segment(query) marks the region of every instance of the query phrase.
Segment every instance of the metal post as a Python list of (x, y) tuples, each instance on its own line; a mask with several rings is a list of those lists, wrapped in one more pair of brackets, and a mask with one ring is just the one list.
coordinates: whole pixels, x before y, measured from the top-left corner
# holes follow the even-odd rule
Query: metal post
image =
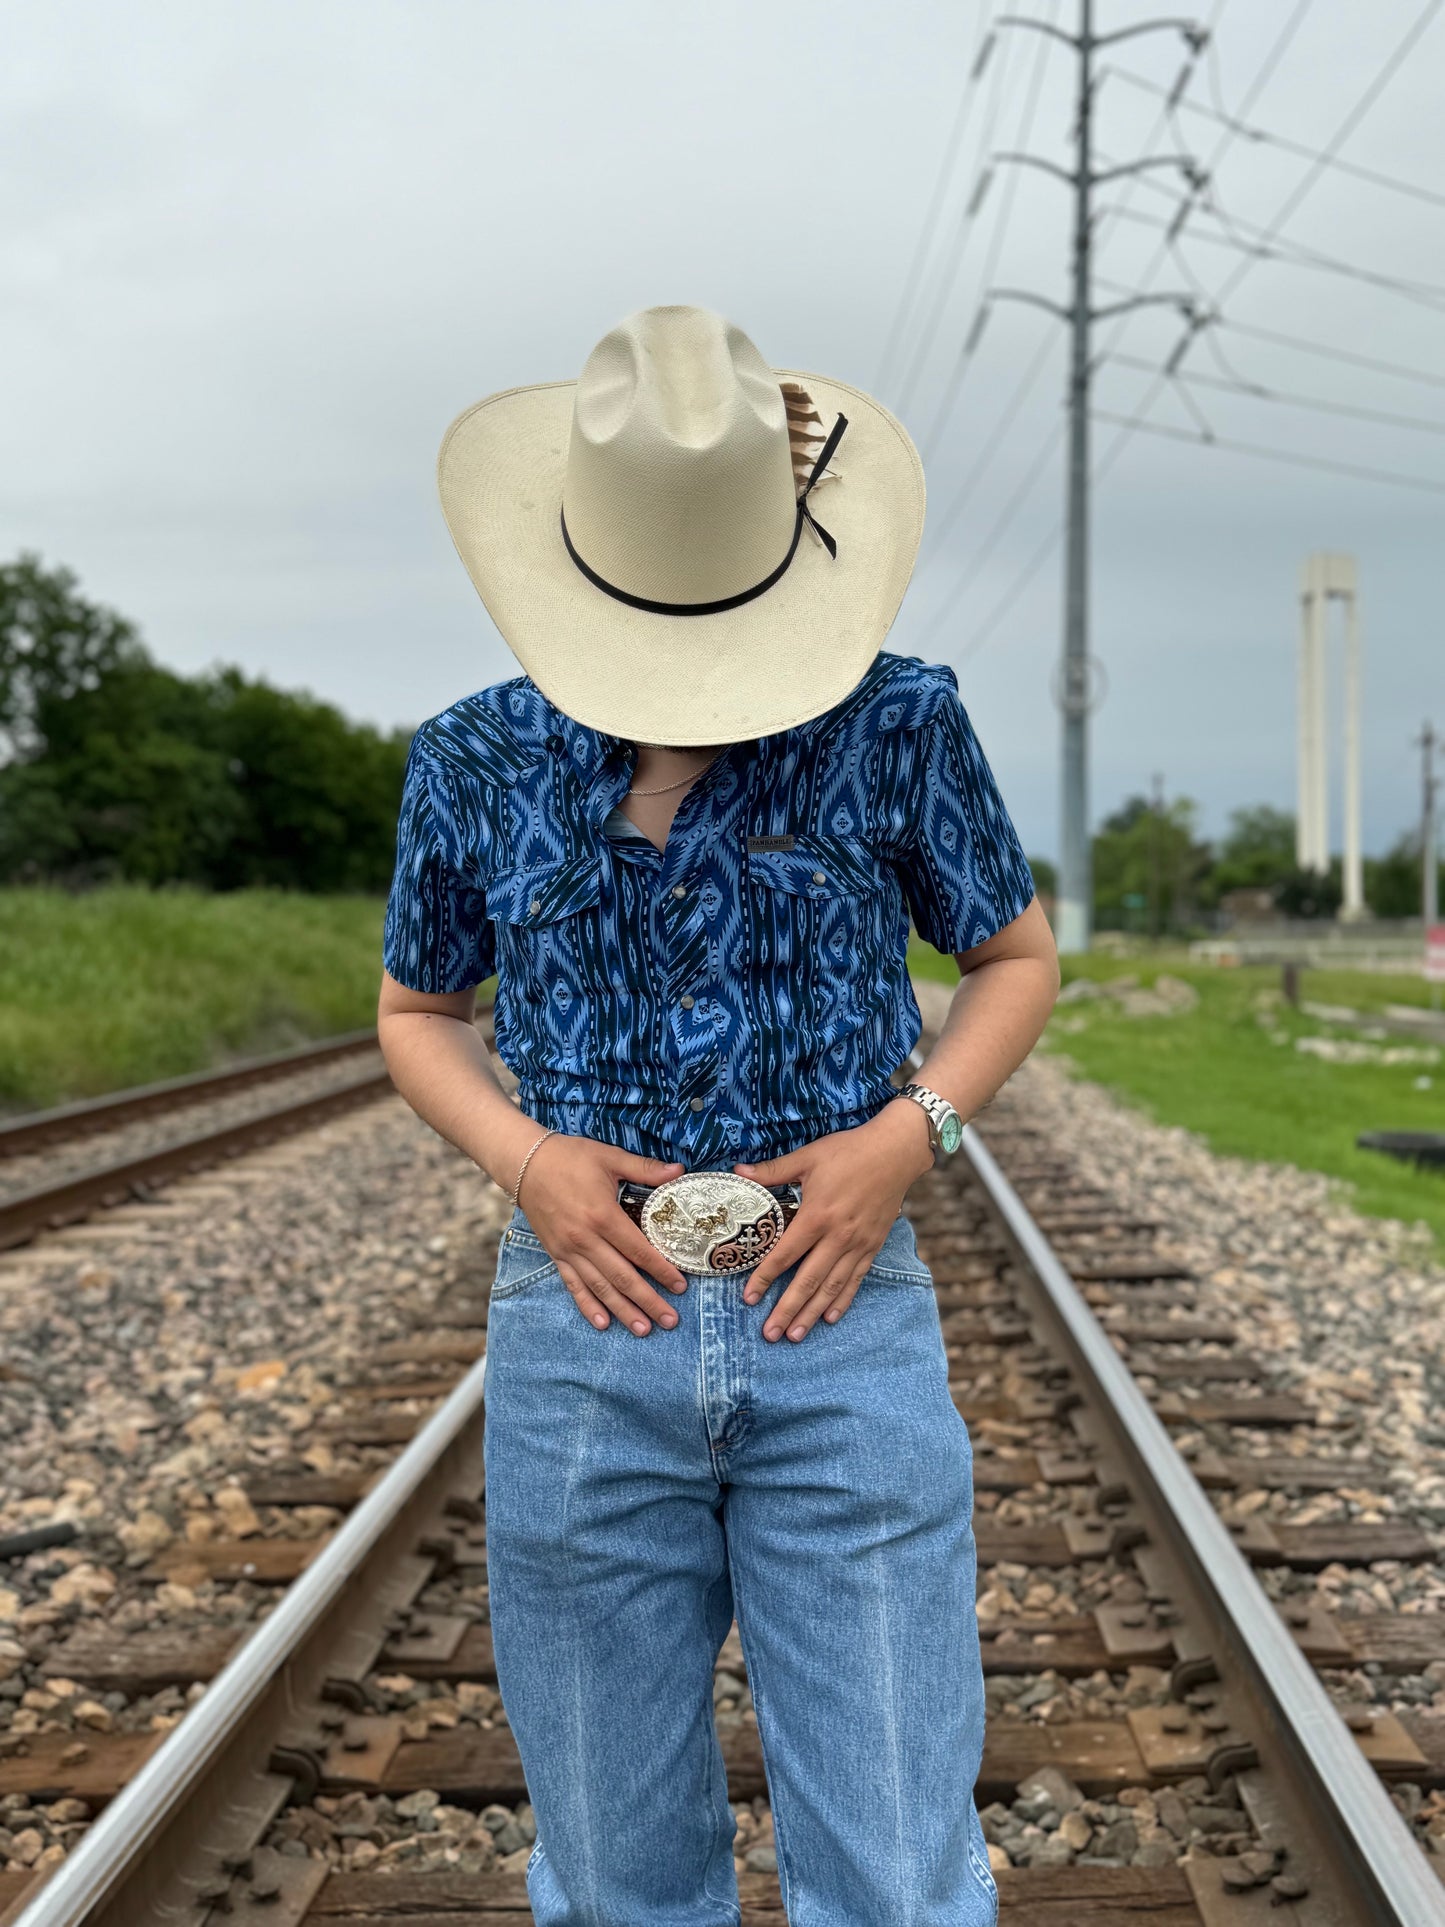
[(1308, 725), (1313, 747), (1310, 766), (1309, 825), (1309, 867), (1318, 874), (1327, 874), (1330, 864), (1328, 793), (1329, 752), (1326, 695), (1326, 648), (1328, 613), (1328, 580), (1322, 556), (1311, 561), (1310, 636), (1310, 684)]
[(1361, 920), (1366, 914), (1363, 891), (1361, 801), (1360, 654), (1358, 592), (1352, 587), (1346, 594), (1345, 683), (1345, 733), (1344, 756), (1345, 771), (1344, 824), (1343, 897), (1340, 915), (1343, 920)]
[(1317, 770), (1321, 762), (1323, 746), (1318, 728), (1322, 667), (1320, 646), (1321, 636), (1315, 615), (1320, 599), (1315, 592), (1315, 569), (1311, 560), (1301, 570), (1301, 617), (1297, 706), (1298, 749), (1297, 788), (1296, 862), (1302, 872), (1318, 869), (1315, 839)]
[(1190, 293), (1141, 293), (1097, 309), (1091, 305), (1092, 192), (1098, 185), (1160, 167), (1180, 169), (1196, 193), (1204, 181), (1193, 161), (1185, 154), (1152, 155), (1095, 172), (1092, 164), (1093, 62), (1096, 49), (1154, 31), (1180, 32), (1195, 59), (1208, 40), (1208, 30), (1180, 18), (1140, 21), (1098, 36), (1093, 31), (1093, 0), (1079, 0), (1079, 33), (1074, 36), (1050, 21), (1010, 13), (995, 17), (998, 28), (1023, 28), (1046, 34), (1072, 48), (1078, 58), (1078, 104), (1075, 130), (1076, 162), (1073, 171), (1028, 153), (998, 153), (995, 161), (1032, 166), (1067, 182), (1074, 196), (1071, 300), (1067, 308), (1025, 289), (988, 289), (987, 301), (1018, 300), (1042, 307), (1069, 323), (1070, 335), (1064, 632), (1057, 697), (1062, 709), (1060, 858), (1054, 920), (1054, 941), (1061, 955), (1088, 951), (1093, 927), (1093, 885), (1087, 761), (1087, 717), (1091, 705), (1089, 637), (1089, 417), (1092, 323), (1145, 306), (1163, 304), (1179, 310), (1197, 330), (1199, 305)]
[(1438, 862), (1436, 850), (1436, 781), (1434, 765), (1434, 750), (1437, 739), (1431, 724), (1427, 721), (1419, 739), (1423, 758), (1422, 844), (1422, 917), (1427, 929), (1439, 920), (1438, 885)]
[(1055, 936), (1060, 954), (1088, 951), (1093, 922), (1092, 865), (1087, 773), (1089, 454), (1092, 140), (1092, 0), (1080, 0), (1072, 302), (1069, 313), (1071, 336), (1064, 635), (1061, 684), (1062, 728), (1061, 854)]

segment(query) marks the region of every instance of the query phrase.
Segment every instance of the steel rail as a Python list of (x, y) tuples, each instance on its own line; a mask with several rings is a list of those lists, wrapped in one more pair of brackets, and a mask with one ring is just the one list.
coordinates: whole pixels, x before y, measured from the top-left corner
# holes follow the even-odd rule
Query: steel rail
[(394, 1088), (388, 1072), (380, 1071), (223, 1128), (195, 1135), (0, 1202), (0, 1251), (24, 1243), (40, 1231), (87, 1217), (95, 1206), (133, 1194), (138, 1186), (193, 1172), (270, 1141), (316, 1125), (331, 1116), (391, 1092)]
[(1445, 1920), (1445, 1888), (1200, 1485), (1056, 1254), (971, 1123), (961, 1148), (1023, 1273), (1030, 1298), (1102, 1426), (1154, 1546), (1183, 1581), (1179, 1604), (1204, 1621), (1225, 1688), (1240, 1691), (1251, 1714), (1247, 1729), (1260, 1760), (1275, 1776), (1291, 1842), (1331, 1884), (1311, 1884), (1310, 1905), (1336, 1908), (1341, 1924), (1384, 1923), (1391, 1927), (1441, 1927)]
[(326, 1040), (254, 1058), (219, 1071), (203, 1071), (19, 1116), (0, 1125), (0, 1159), (24, 1155), (50, 1144), (113, 1128), (132, 1119), (197, 1103), (265, 1081), (299, 1073), (377, 1045), (377, 1032), (372, 1028), (338, 1035)]
[(200, 1699), (99, 1817), (15, 1920), (14, 1927), (131, 1927), (142, 1921), (192, 1921), (207, 1911), (200, 1894), (237, 1845), (217, 1839), (209, 1827), (246, 1818), (247, 1806), (233, 1791), (238, 1780), (267, 1778), (270, 1755), (278, 1743), (305, 1744), (295, 1729), (333, 1660), (338, 1637), (355, 1636), (355, 1621), (381, 1619), (390, 1608), (382, 1581), (388, 1564), (409, 1552), (428, 1515), (437, 1514), (457, 1479), (480, 1481), (484, 1354), (248, 1639)]

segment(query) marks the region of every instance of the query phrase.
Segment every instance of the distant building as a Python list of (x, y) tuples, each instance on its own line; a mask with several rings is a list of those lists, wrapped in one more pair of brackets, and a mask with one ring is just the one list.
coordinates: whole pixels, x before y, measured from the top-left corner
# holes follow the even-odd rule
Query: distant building
[(1219, 898), (1219, 906), (1227, 925), (1277, 922), (1279, 913), (1273, 894), (1268, 888), (1244, 887), (1225, 892)]

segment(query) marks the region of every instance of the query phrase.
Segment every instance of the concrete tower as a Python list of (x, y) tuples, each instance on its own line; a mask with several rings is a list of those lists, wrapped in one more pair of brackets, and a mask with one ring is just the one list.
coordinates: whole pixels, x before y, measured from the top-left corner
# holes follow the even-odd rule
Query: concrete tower
[(1356, 564), (1351, 556), (1318, 552), (1303, 564), (1300, 589), (1302, 612), (1298, 702), (1299, 716), (1297, 859), (1300, 868), (1322, 873), (1329, 869), (1329, 838), (1325, 662), (1328, 604), (1335, 599), (1345, 604), (1344, 723), (1345, 796), (1342, 920), (1365, 916), (1362, 875), (1360, 744), (1360, 653)]

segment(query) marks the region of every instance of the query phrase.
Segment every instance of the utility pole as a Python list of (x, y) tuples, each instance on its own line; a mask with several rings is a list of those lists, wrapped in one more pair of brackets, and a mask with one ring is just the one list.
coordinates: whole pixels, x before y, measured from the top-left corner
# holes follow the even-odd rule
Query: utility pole
[(1160, 917), (1162, 902), (1162, 836), (1164, 803), (1163, 788), (1164, 779), (1162, 773), (1155, 773), (1152, 779), (1153, 792), (1151, 803), (1150, 936), (1156, 944), (1161, 936)]
[(1196, 58), (1209, 37), (1197, 23), (1176, 18), (1147, 21), (1101, 36), (1093, 32), (1093, 0), (1079, 0), (1079, 31), (1073, 35), (1049, 23), (1017, 16), (1001, 16), (998, 26), (1027, 28), (1048, 34), (1074, 49), (1077, 60), (1077, 108), (1074, 132), (1075, 164), (1071, 171), (1025, 153), (1001, 153), (996, 159), (1038, 167), (1063, 179), (1073, 190), (1072, 290), (1067, 308), (1026, 291), (999, 288), (985, 298), (1022, 300), (1048, 309), (1069, 324), (1070, 346), (1067, 400), (1069, 427), (1066, 479), (1066, 543), (1063, 647), (1055, 694), (1062, 713), (1060, 860), (1054, 924), (1055, 944), (1060, 953), (1073, 954), (1089, 950), (1093, 923), (1092, 849), (1089, 806), (1087, 717), (1097, 701), (1091, 689), (1091, 670), (1098, 667), (1089, 650), (1089, 561), (1090, 551), (1089, 428), (1093, 323), (1140, 306), (1162, 304), (1182, 312), (1193, 327), (1199, 325), (1195, 300), (1184, 294), (1141, 295), (1100, 308), (1092, 306), (1091, 249), (1095, 191), (1101, 184), (1158, 166), (1179, 168), (1197, 193), (1207, 182), (1189, 158), (1177, 155), (1152, 157), (1098, 172), (1093, 165), (1094, 54), (1100, 48), (1145, 32), (1179, 31)]
[(1439, 921), (1438, 884), (1438, 864), (1436, 852), (1436, 781), (1434, 759), (1437, 737), (1431, 724), (1427, 721), (1417, 742), (1422, 751), (1422, 791), (1422, 915), (1426, 928)]

